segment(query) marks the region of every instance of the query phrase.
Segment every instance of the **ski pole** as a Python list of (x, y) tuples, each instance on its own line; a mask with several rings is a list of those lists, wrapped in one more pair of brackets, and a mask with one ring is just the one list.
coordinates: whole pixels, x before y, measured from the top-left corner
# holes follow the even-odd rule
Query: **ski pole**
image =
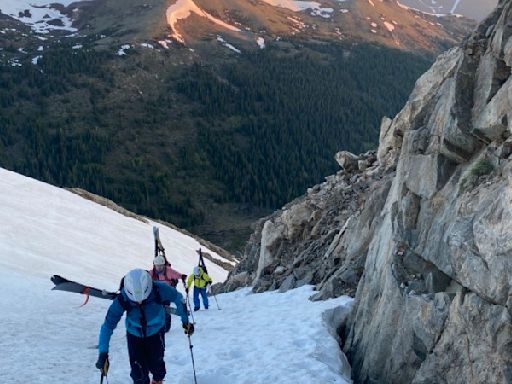
[(215, 300), (218, 310), (221, 310), (221, 308), (220, 308), (215, 294), (212, 293), (213, 296)]
[(103, 366), (103, 367), (101, 370), (101, 375), (100, 384), (103, 384), (104, 378), (106, 383), (107, 384), (108, 384), (108, 380), (107, 375), (109, 368), (110, 365), (108, 355)]
[(193, 352), (193, 346), (191, 340), (191, 336), (187, 333), (189, 345), (189, 349), (190, 349), (192, 363), (193, 369), (194, 379), (194, 383), (197, 384), (196, 374), (194, 357)]
[(209, 291), (210, 295), (212, 295), (214, 297), (216, 304), (218, 310), (221, 310), (220, 305), (219, 307), (218, 301), (215, 294), (214, 294), (212, 289), (210, 284), (209, 286)]
[(185, 289), (186, 297), (186, 301), (187, 309), (190, 314), (191, 315), (193, 324), (195, 324), (195, 320), (194, 318), (193, 311), (191, 309), (189, 299), (188, 290), (184, 281), (183, 280), (183, 284)]

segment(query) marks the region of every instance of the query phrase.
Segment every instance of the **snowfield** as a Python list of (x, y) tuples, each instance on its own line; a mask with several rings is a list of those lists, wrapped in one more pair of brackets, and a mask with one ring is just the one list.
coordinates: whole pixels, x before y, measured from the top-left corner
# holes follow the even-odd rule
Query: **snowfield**
[[(91, 297), (87, 305), (80, 307), (85, 296), (59, 291), (52, 291), (51, 275), (56, 274), (100, 288), (116, 290), (120, 280), (127, 271), (135, 267), (150, 268), (153, 255), (152, 223), (145, 223), (124, 216), (69, 192), (0, 168), (0, 280), (2, 284), (0, 322), (3, 331), (0, 340), (0, 384), (99, 383), (99, 371), (94, 367), (98, 334), (110, 301)], [(198, 384), (350, 383), (350, 368), (339, 348), (334, 329), (349, 312), (352, 299), (344, 297), (321, 302), (309, 302), (313, 287), (304, 287), (284, 293), (271, 292), (253, 295), (248, 288), (217, 296), (221, 310), (217, 309), (215, 300), (210, 297), (210, 310), (195, 312), (196, 332), (192, 337)], [(183, 333), (179, 317), (173, 317), (173, 327), (166, 337), (167, 384), (190, 384), (194, 382), (188, 339)], [(162, 241), (175, 268), (189, 274), (197, 261), (196, 249), (200, 246), (195, 240), (167, 227), (159, 226)], [(110, 346), (111, 367), (108, 378), (110, 384), (131, 384), (123, 319), (113, 335)], [(226, 278), (228, 272), (206, 260), (208, 269), (215, 282)], [(213, 257), (222, 257), (210, 251)]]

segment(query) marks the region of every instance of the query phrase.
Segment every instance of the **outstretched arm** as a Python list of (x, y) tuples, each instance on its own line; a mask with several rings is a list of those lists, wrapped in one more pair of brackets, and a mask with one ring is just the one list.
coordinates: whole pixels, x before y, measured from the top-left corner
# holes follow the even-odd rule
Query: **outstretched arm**
[(122, 317), (124, 309), (120, 303), (118, 298), (116, 297), (113, 301), (109, 308), (103, 324), (101, 327), (99, 338), (98, 349), (100, 353), (104, 352), (108, 352), (110, 339), (112, 335), (114, 330)]

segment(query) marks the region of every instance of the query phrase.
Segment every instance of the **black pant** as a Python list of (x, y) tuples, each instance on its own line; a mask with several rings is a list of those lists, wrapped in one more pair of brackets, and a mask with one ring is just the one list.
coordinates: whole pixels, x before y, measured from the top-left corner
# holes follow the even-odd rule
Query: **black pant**
[(150, 384), (149, 372), (151, 372), (155, 381), (159, 381), (164, 379), (166, 372), (164, 359), (165, 345), (165, 330), (163, 327), (157, 334), (144, 338), (137, 337), (127, 333), (127, 339), (131, 370), (130, 376), (133, 380), (134, 384)]

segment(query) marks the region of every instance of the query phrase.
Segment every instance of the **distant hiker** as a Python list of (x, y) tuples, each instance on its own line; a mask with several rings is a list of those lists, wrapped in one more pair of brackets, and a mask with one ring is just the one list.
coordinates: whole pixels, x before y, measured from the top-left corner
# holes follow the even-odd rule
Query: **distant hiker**
[(150, 274), (146, 271), (141, 269), (134, 269), (123, 278), (122, 285), (119, 295), (115, 298), (109, 308), (104, 322), (101, 328), (99, 338), (99, 356), (95, 366), (104, 372), (108, 360), (109, 342), (114, 330), (126, 310), (126, 320), (127, 340), (131, 371), (130, 375), (134, 384), (149, 384), (149, 373), (152, 373), (152, 384), (162, 384), (166, 373), (164, 358), (165, 346), (165, 311), (164, 306), (174, 302), (177, 307), (177, 314), (181, 316), (182, 324), (186, 334), (191, 335), (194, 331), (194, 326), (189, 322), (186, 308), (181, 294), (174, 288), (165, 283), (152, 281)]
[(194, 283), (193, 301), (194, 303), (194, 311), (200, 310), (200, 301), (199, 296), (201, 295), (203, 303), (204, 308), (208, 309), (208, 305), (207, 288), (212, 285), (212, 280), (202, 267), (196, 266), (193, 271), (193, 274), (188, 276), (186, 288), (187, 293), (193, 281)]
[(166, 282), (171, 286), (176, 287), (179, 280), (181, 279), (184, 285), (187, 277), (185, 274), (182, 274), (172, 268), (170, 263), (166, 261), (166, 260), (163, 256), (159, 255), (153, 259), (153, 268), (150, 272), (152, 280)]
[[(166, 260), (164, 256), (159, 255), (153, 259), (153, 269), (149, 272), (151, 276), (152, 280), (157, 281), (164, 282), (168, 284), (173, 287), (176, 287), (180, 278), (185, 286), (186, 277), (188, 277), (184, 274), (182, 274), (175, 270), (171, 268), (171, 264)], [(171, 307), (166, 305), (165, 322), (165, 332), (167, 333), (171, 328)]]

